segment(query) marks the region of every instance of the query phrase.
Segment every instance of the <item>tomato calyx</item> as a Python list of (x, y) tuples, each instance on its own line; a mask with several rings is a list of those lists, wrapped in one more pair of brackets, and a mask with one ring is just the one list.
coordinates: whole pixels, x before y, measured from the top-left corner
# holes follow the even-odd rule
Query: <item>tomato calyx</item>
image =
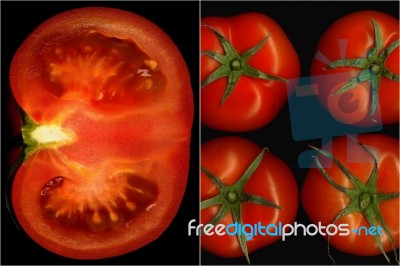
[(324, 68), (324, 70), (340, 67), (354, 67), (362, 70), (358, 76), (353, 78), (335, 92), (334, 95), (339, 95), (353, 88), (358, 84), (366, 81), (370, 82), (371, 97), (370, 110), (369, 114), (370, 118), (373, 122), (378, 122), (373, 118), (379, 101), (379, 87), (382, 77), (399, 82), (399, 75), (394, 74), (392, 71), (385, 66), (385, 62), (388, 57), (400, 44), (400, 40), (397, 40), (392, 43), (385, 49), (383, 49), (382, 33), (377, 23), (371, 18), (374, 31), (374, 46), (368, 52), (366, 58), (356, 58), (342, 59), (334, 61)]
[[(22, 133), (17, 134), (19, 135), (14, 136), (11, 145), (12, 148), (19, 148), (20, 150), (18, 155), (16, 159), (11, 166), (8, 173), (5, 188), (5, 201), (7, 209), (14, 224), (19, 231), (19, 225), (13, 208), (11, 202), (11, 195), (12, 187), (16, 172), (20, 165), (24, 162), (25, 156), (26, 145), (23, 139)], [(18, 105), (13, 97), (11, 97), (13, 104), (22, 120), (22, 123), (25, 124), (27, 123), (26, 119), (28, 117), (24, 110)]]
[(63, 129), (60, 125), (54, 124), (49, 124), (41, 125), (34, 122), (22, 108), (13, 100), (13, 102), (17, 110), (22, 121), (21, 133), (15, 136), (12, 142), (12, 147), (21, 149), (16, 159), (12, 165), (7, 176), (7, 179), (5, 189), (5, 196), (6, 206), (17, 229), (19, 228), (13, 208), (11, 206), (11, 194), (12, 186), (17, 169), (33, 154), (38, 150), (44, 148), (56, 148), (73, 142), (75, 138), (74, 133)]
[(233, 91), (235, 86), (242, 75), (265, 80), (288, 82), (286, 79), (265, 73), (248, 65), (248, 60), (260, 50), (271, 35), (269, 34), (255, 46), (240, 54), (226, 38), (221, 33), (211, 26), (203, 24), (203, 26), (210, 28), (217, 36), (224, 51), (223, 55), (211, 50), (202, 51), (200, 56), (208, 56), (217, 61), (222, 65), (218, 68), (201, 83), (201, 88), (203, 88), (217, 79), (224, 77), (228, 77), (228, 83), (220, 102), (220, 106), (226, 101)]
[[(381, 202), (393, 199), (396, 199), (400, 197), (400, 192), (387, 193), (379, 192), (376, 185), (378, 177), (378, 164), (375, 155), (366, 147), (361, 143), (349, 136), (354, 141), (373, 158), (374, 164), (373, 168), (366, 183), (363, 183), (344, 166), (337, 158), (327, 151), (311, 146), (310, 147), (322, 155), (332, 160), (346, 176), (355, 188), (350, 188), (339, 185), (333, 180), (325, 170), (317, 156), (313, 157), (318, 169), (325, 179), (331, 185), (336, 189), (348, 196), (350, 200), (349, 204), (333, 219), (333, 224), (346, 215), (354, 213), (361, 213), (368, 222), (370, 226), (376, 226), (379, 224), (383, 229), (390, 241), (395, 255), (395, 260), (399, 262), (397, 255), (395, 243), (389, 229), (380, 212), (379, 206)], [(391, 262), (383, 248), (380, 236), (376, 233), (375, 239), (379, 248), (387, 261)], [(328, 244), (329, 242), (329, 235), (328, 237)]]
[[(201, 169), (219, 190), (219, 194), (211, 198), (201, 201), (201, 210), (202, 210), (215, 205), (221, 205), (218, 213), (207, 223), (215, 225), (226, 216), (229, 212), (232, 214), (234, 222), (243, 225), (242, 218), (242, 212), (241, 207), (243, 203), (251, 203), (282, 210), (282, 208), (276, 204), (260, 196), (243, 192), (245, 186), (260, 164), (264, 155), (267, 150), (265, 147), (249, 166), (241, 177), (233, 185), (227, 186), (222, 183), (220, 179), (204, 167), (201, 165)], [(249, 264), (250, 264), (245, 234), (238, 234), (237, 236), (241, 248)]]
[(36, 151), (39, 149), (49, 147), (53, 147), (53, 148), (68, 144), (73, 142), (75, 137), (74, 133), (63, 129), (60, 125), (54, 124), (49, 124), (41, 125), (37, 124), (27, 115), (25, 115), (24, 120), (24, 126), (21, 128), (23, 141), (25, 145), (24, 160), (25, 161)]

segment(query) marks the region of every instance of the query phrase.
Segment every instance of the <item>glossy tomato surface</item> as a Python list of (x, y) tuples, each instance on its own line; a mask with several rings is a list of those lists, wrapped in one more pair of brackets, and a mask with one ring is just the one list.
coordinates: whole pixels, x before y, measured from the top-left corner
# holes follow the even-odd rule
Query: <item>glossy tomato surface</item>
[[(249, 66), (267, 74), (277, 76), (284, 79), (293, 79), (298, 77), (300, 73), (300, 62), (294, 47), (279, 24), (269, 17), (260, 13), (245, 13), (234, 16), (228, 17), (205, 17), (201, 19), (201, 24), (206, 26), (201, 26), (201, 51), (211, 51), (221, 54), (225, 52), (215, 33), (207, 26), (211, 26), (220, 32), (232, 45), (235, 50), (240, 54), (254, 47), (269, 35), (265, 43), (247, 62)], [(253, 130), (264, 126), (273, 120), (281, 109), (287, 99), (287, 83), (282, 81), (265, 80), (242, 75), (235, 86), (230, 96), (221, 105), (221, 99), (227, 86), (227, 78), (223, 77), (212, 82), (201, 89), (201, 122), (205, 125), (214, 129), (234, 132)], [(201, 58), (201, 81), (204, 82), (210, 74), (220, 67), (220, 63), (204, 54)], [(288, 85), (293, 89), (293, 84)]]
[[(293, 222), (296, 216), (298, 205), (298, 194), (296, 181), (290, 169), (281, 159), (266, 151), (259, 166), (244, 187), (242, 192), (254, 194), (261, 197), (278, 205), (281, 209), (263, 206), (248, 202), (241, 204), (242, 222), (245, 224), (254, 225), (260, 223), (264, 226), (281, 222), (284, 224)], [(238, 137), (221, 137), (206, 142), (201, 145), (201, 165), (213, 174), (218, 177), (223, 184), (227, 186), (233, 185), (243, 174), (249, 166), (261, 152), (262, 148), (249, 140)], [(227, 258), (231, 258), (244, 256), (237, 237), (226, 234), (222, 236), (216, 235), (208, 236), (203, 234), (201, 238), (201, 245), (203, 249), (213, 254)], [(262, 235), (258, 234), (246, 242), (249, 253), (275, 242), (279, 240), (279, 236)], [(218, 194), (218, 189), (205, 174), (201, 171), (201, 201), (214, 197)], [(207, 224), (216, 215), (220, 207), (217, 205), (201, 210), (201, 224)], [(232, 214), (228, 213), (218, 224), (230, 225), (234, 223)]]
[[(281, 26), (297, 51), (301, 64), (301, 78), (296, 89), (271, 123), (254, 131), (235, 133), (224, 132), (216, 130), (202, 124), (201, 131), (202, 143), (218, 137), (233, 135), (243, 137), (256, 143), (261, 147), (268, 147), (270, 152), (284, 161), (291, 169), (300, 188), (308, 172), (312, 159), (309, 146), (321, 147), (321, 142), (327, 142), (332, 137), (328, 134), (337, 135), (344, 135), (349, 132), (340, 130), (342, 123), (329, 124), (320, 122), (315, 119), (314, 113), (330, 121), (334, 120), (310, 90), (306, 95), (302, 93), (302, 85), (312, 85), (310, 78), (311, 63), (316, 55), (316, 46), (327, 28), (340, 18), (352, 13), (364, 10), (375, 10), (389, 14), (394, 17), (399, 17), (399, 2), (387, 2), (327, 1), (300, 2), (294, 1), (285, 2), (279, 1), (237, 1), (228, 3), (215, 1), (201, 1), (201, 17), (223, 17), (227, 18), (244, 13), (255, 12), (264, 14), (272, 18)], [(331, 246), (328, 253), (328, 242), (318, 234), (314, 236), (308, 235), (304, 236), (301, 228), (296, 236), (290, 236), (284, 241), (279, 241), (255, 251), (249, 255), (252, 264), (257, 265), (300, 265), (332, 265), (334, 259), (336, 264), (351, 265), (383, 265), (388, 264), (383, 255), (371, 256), (359, 256), (343, 252)], [(223, 264), (242, 265), (247, 263), (245, 257), (235, 258), (226, 258), (217, 256), (202, 249), (201, 254), (201, 263), (212, 265)], [(398, 138), (399, 134), (398, 124), (390, 124), (376, 130), (383, 134)], [(313, 224), (304, 209), (300, 205), (295, 221), (306, 226)], [(387, 252), (392, 264), (396, 264), (393, 252)], [(352, 133), (365, 132), (365, 128), (355, 127)], [(293, 106), (298, 107), (298, 113), (291, 113)], [(335, 128), (335, 134), (329, 130), (331, 125)], [(296, 135), (299, 131), (303, 132), (301, 138)], [(303, 115), (304, 120), (298, 118)], [(310, 108), (313, 112), (307, 112)]]
[[(311, 69), (311, 76), (332, 75), (338, 74), (336, 78), (325, 79), (321, 77), (316, 80), (318, 87), (317, 98), (333, 117), (339, 121), (347, 124), (363, 126), (379, 123), (384, 124), (399, 123), (399, 50), (398, 46), (389, 54), (381, 67), (382, 72), (384, 67), (397, 76), (397, 81), (395, 78), (391, 79), (384, 75), (380, 78), (377, 109), (372, 118), (370, 115), (372, 96), (371, 81), (360, 82), (351, 89), (339, 95), (334, 94), (350, 80), (361, 74), (361, 69), (353, 66), (342, 66), (326, 69), (327, 63), (343, 59), (365, 59), (376, 45), (376, 40), (374, 28), (372, 21), (375, 21), (376, 25), (380, 30), (381, 34), (382, 47), (379, 54), (383, 54), (390, 45), (399, 40), (399, 19), (383, 12), (371, 10), (366, 10), (349, 14), (332, 23), (321, 36), (316, 49), (320, 56), (316, 56), (312, 62)], [(370, 68), (377, 64), (371, 61)], [(324, 56), (327, 60), (320, 60)]]
[(188, 69), (178, 49), (168, 35), (152, 22), (131, 12), (110, 8), (81, 8), (62, 13), (46, 21), (27, 37), (14, 56), (10, 70), (10, 80), (12, 93), (17, 103), (31, 120), (30, 125), (23, 128), (25, 143), (36, 148), (16, 172), (12, 190), (12, 205), (19, 223), (31, 238), (45, 248), (62, 256), (81, 259), (95, 259), (111, 257), (127, 253), (140, 248), (159, 237), (166, 229), (176, 215), (185, 190), (189, 165), (189, 148), (194, 107)]
[[(345, 193), (341, 192), (328, 183), (317, 168), (312, 168), (307, 175), (302, 190), (302, 202), (305, 210), (314, 224), (320, 222), (324, 225), (331, 224), (335, 218), (344, 208), (350, 204), (350, 199)], [(398, 193), (400, 181), (399, 140), (394, 138), (380, 134), (367, 134), (365, 135), (358, 135), (357, 140), (365, 145), (376, 156), (378, 167), (378, 174), (376, 188), (378, 192), (387, 193)], [(321, 148), (330, 151), (361, 183), (367, 183), (373, 169), (374, 163), (370, 155), (352, 140), (345, 137), (339, 137)], [(344, 236), (336, 235), (330, 237), (329, 243), (334, 247), (344, 252), (357, 255), (368, 256), (381, 254), (374, 236), (363, 233), (359, 235), (351, 233)], [(379, 203), (379, 209), (382, 217), (390, 231), (397, 249), (399, 245), (399, 197)], [(335, 165), (330, 166), (331, 160), (320, 156), (320, 160), (326, 171), (335, 183), (347, 188), (355, 187), (342, 171)], [(368, 228), (371, 226), (361, 213), (350, 213), (338, 220), (335, 224), (348, 224), (350, 230), (364, 226)], [(393, 249), (388, 237), (385, 233), (380, 237), (386, 252)]]

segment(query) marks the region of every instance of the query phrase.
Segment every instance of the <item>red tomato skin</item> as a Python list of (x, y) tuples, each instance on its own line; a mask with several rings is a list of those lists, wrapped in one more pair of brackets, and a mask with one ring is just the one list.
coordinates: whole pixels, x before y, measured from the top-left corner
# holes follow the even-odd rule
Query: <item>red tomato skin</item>
[[(13, 95), (18, 103), (37, 124), (58, 123), (65, 129), (73, 131), (76, 135), (75, 144), (53, 149), (43, 149), (35, 152), (17, 171), (13, 185), (12, 196), (12, 204), (19, 223), (28, 235), (43, 247), (61, 256), (78, 259), (98, 259), (122, 255), (140, 248), (158, 238), (167, 228), (177, 212), (185, 191), (189, 166), (189, 147), (194, 108), (189, 73), (183, 58), (172, 40), (157, 26), (141, 16), (120, 9), (94, 7), (77, 9), (62, 13), (42, 23), (25, 41), (16, 52), (11, 65), (10, 80)], [(78, 101), (58, 99), (45, 88), (50, 85), (42, 76), (42, 65), (37, 63), (46, 52), (53, 47), (52, 39), (56, 36), (66, 37), (93, 31), (99, 32), (105, 36), (123, 40), (130, 39), (144, 52), (159, 63), (158, 67), (169, 80), (162, 94), (133, 107), (126, 108), (119, 114), (112, 111), (102, 110)], [(105, 182), (108, 176), (119, 171), (132, 170), (133, 166), (138, 174), (149, 178), (158, 188), (156, 203), (152, 209), (140, 214), (127, 226), (102, 234), (69, 229), (54, 222), (44, 215), (40, 205), (40, 192), (48, 181), (61, 174), (65, 174), (76, 184), (91, 182), (90, 178), (97, 176), (97, 183)], [(94, 169), (86, 179), (84, 174), (72, 166), (76, 163)]]
[[(291, 171), (282, 160), (268, 152), (266, 152), (259, 167), (245, 186), (244, 191), (250, 193), (260, 196), (279, 205), (283, 210), (248, 203), (242, 204), (242, 216), (243, 224), (249, 224), (253, 225), (261, 222), (261, 225), (266, 226), (272, 223), (276, 224), (281, 221), (284, 224), (293, 222), (297, 213), (298, 205), (298, 193), (296, 181)], [(223, 137), (206, 142), (201, 145), (201, 159), (202, 165), (219, 178), (224, 185), (231, 185), (235, 183), (261, 151), (261, 147), (248, 140), (238, 137)], [(236, 236), (230, 236), (226, 234), (223, 236), (214, 235), (210, 236), (203, 235), (201, 238), (201, 247), (205, 250), (219, 256), (229, 258), (241, 257), (243, 254)], [(248, 241), (247, 245), (249, 253), (278, 241), (280, 236), (263, 236), (258, 234)], [(202, 171), (201, 176), (201, 201), (217, 195), (218, 191), (214, 184), (210, 180)], [(201, 223), (205, 224), (218, 213), (219, 206), (214, 206), (201, 211)], [(227, 225), (234, 222), (230, 213), (218, 223)]]
[[(374, 45), (374, 33), (371, 18), (375, 20), (381, 30), (384, 49), (399, 38), (399, 20), (389, 15), (376, 11), (367, 10), (353, 13), (339, 19), (330, 26), (321, 37), (315, 52), (321, 52), (328, 60), (333, 61), (341, 59), (341, 49), (345, 54), (345, 58), (366, 58), (366, 54)], [(377, 125), (369, 118), (370, 102), (370, 82), (363, 82), (359, 84), (354, 88), (342, 94), (335, 96), (332, 94), (341, 87), (331, 81), (324, 81), (322, 77), (318, 83), (318, 87), (317, 98), (321, 103), (331, 114), (334, 118), (343, 123), (362, 126)], [(399, 83), (382, 76), (380, 85), (379, 96), (379, 103), (374, 118), (383, 125), (399, 123)], [(345, 81), (355, 77), (359, 75), (360, 70), (352, 67), (341, 67), (324, 70), (327, 65), (315, 57), (312, 62), (310, 74), (313, 76), (325, 75), (339, 73), (347, 73), (337, 82), (343, 85)], [(396, 48), (388, 57), (384, 65), (395, 74), (399, 75), (399, 48)], [(347, 44), (340, 44), (344, 47), (340, 47), (339, 40), (345, 40)]]
[[(307, 175), (303, 185), (301, 194), (302, 198), (302, 203), (307, 214), (313, 223), (321, 222), (324, 226), (331, 224), (340, 211), (348, 205), (349, 199), (345, 194), (338, 191), (327, 182), (317, 168), (312, 168)], [(394, 192), (398, 191), (399, 185), (399, 154), (398, 150), (399, 144), (398, 140), (384, 135), (376, 134), (368, 134), (364, 135), (358, 135), (358, 140), (369, 148), (372, 148), (374, 153), (377, 157), (379, 174), (377, 184), (378, 192)], [(334, 156), (347, 167), (347, 169), (361, 181), (366, 182), (373, 168), (373, 163), (370, 156), (357, 145), (350, 140), (350, 144), (345, 137), (340, 137), (333, 140), (332, 144)], [(337, 249), (347, 253), (363, 256), (379, 255), (381, 252), (373, 236), (357, 235), (351, 233), (347, 236), (343, 236), (335, 235), (330, 237), (329, 243)], [(399, 243), (399, 199), (393, 199), (381, 203), (379, 207), (383, 218), (385, 220), (398, 249)], [(364, 217), (358, 213), (353, 213), (345, 216), (337, 221), (336, 224), (349, 224), (349, 229), (358, 228), (362, 226), (369, 228), (370, 226)], [(352, 184), (338, 168), (335, 164), (333, 167), (324, 167), (329, 175), (337, 184), (351, 188)], [(385, 252), (392, 250), (391, 243), (385, 234), (381, 238)], [(326, 158), (319, 157), (322, 162), (327, 162)], [(365, 160), (368, 162), (354, 162), (354, 160)], [(324, 149), (331, 144), (328, 144)]]
[[(287, 100), (287, 90), (292, 91), (294, 87), (293, 81), (288, 84), (278, 81), (267, 81), (242, 75), (229, 98), (220, 106), (220, 102), (227, 83), (227, 78), (220, 78), (201, 89), (201, 120), (204, 125), (219, 130), (238, 132), (253, 130), (264, 126), (273, 120)], [(256, 45), (270, 33), (270, 36), (262, 48), (248, 60), (249, 65), (265, 73), (288, 79), (297, 78), (300, 74), (300, 63), (296, 51), (280, 26), (273, 19), (258, 13), (247, 13), (228, 18), (216, 17), (210, 17), (202, 18), (201, 23), (215, 28), (227, 38), (238, 52), (242, 53)], [(210, 29), (203, 26), (201, 30), (201, 51), (210, 50), (222, 54), (223, 50), (218, 39)], [(210, 74), (218, 68), (220, 64), (208, 56), (201, 56), (201, 81), (205, 80)]]

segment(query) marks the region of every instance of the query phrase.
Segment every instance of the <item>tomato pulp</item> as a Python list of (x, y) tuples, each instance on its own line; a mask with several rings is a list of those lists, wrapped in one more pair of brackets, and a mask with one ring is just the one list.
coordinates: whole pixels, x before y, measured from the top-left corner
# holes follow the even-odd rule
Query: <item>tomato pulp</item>
[(116, 256), (133, 251), (156, 239), (168, 226), (177, 212), (185, 189), (189, 164), (189, 150), (191, 126), (193, 117), (193, 102), (189, 74), (183, 58), (172, 40), (157, 26), (143, 17), (126, 11), (109, 8), (82, 8), (62, 13), (41, 24), (24, 42), (14, 56), (10, 71), (10, 80), (12, 93), (18, 105), (25, 114), (22, 134), (26, 148), (24, 161), (16, 172), (12, 188), (12, 205), (19, 223), (29, 236), (43, 247), (62, 256), (81, 259), (95, 259)]

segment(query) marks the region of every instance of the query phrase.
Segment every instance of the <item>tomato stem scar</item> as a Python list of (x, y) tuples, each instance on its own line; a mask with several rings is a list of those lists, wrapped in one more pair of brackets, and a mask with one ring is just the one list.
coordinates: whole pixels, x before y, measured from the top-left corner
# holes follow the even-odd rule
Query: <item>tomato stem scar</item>
[(362, 193), (360, 196), (359, 203), (359, 207), (360, 205), (361, 209), (366, 209), (369, 205), (371, 202), (372, 198), (370, 194), (368, 193)]
[(226, 198), (228, 202), (234, 203), (236, 202), (238, 197), (236, 193), (237, 192), (231, 191), (230, 190), (227, 194), (227, 197)]
[(240, 70), (241, 66), (240, 61), (236, 59), (231, 62), (231, 66), (233, 70)]

